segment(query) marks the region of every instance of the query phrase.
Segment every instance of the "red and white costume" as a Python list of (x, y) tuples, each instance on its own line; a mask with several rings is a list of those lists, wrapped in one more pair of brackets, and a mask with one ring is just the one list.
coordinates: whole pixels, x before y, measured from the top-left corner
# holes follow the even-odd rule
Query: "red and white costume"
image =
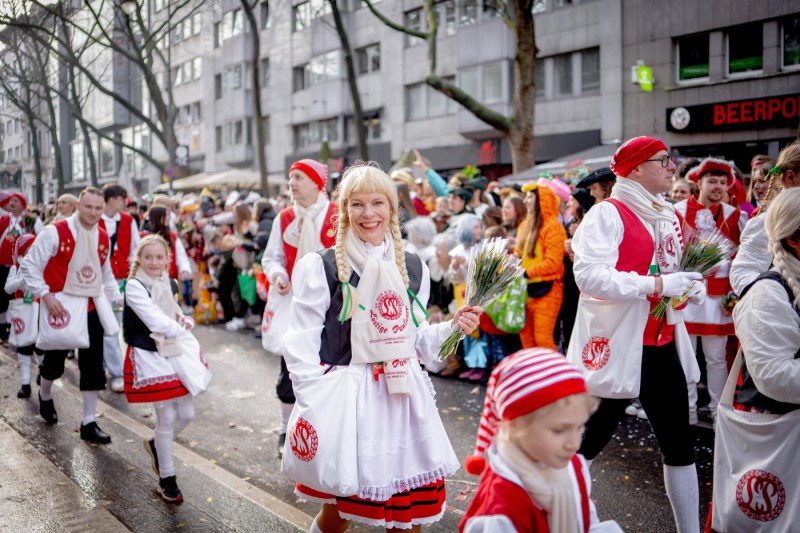
[[(13, 254), (16, 241), (23, 233), (31, 233), (38, 236), (43, 230), (43, 225), (40, 219), (27, 214), (24, 210), (17, 218), (10, 213), (0, 216), (0, 265), (11, 267), (13, 264)], [(35, 220), (31, 231), (25, 227), (25, 220), (26, 216)]]
[(132, 216), (122, 210), (113, 217), (108, 217), (104, 212), (101, 216), (99, 227), (105, 231), (109, 235), (109, 239), (116, 235), (115, 245), (111, 251), (111, 264), (114, 277), (119, 280), (127, 278), (130, 272), (130, 267), (135, 257), (135, 251), (140, 241), (138, 229)]

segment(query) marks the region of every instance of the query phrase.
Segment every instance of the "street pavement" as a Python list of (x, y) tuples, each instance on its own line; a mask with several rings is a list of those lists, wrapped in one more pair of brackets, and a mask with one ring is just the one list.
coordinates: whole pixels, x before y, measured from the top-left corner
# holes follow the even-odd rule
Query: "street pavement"
[[(195, 399), (196, 418), (178, 438), (175, 448), (177, 478), (186, 501), (181, 505), (165, 505), (154, 491), (157, 481), (141, 442), (154, 427), (154, 411), (148, 406), (129, 405), (121, 394), (104, 391), (101, 396), (99, 425), (114, 439), (109, 446), (86, 445), (78, 436), (81, 413), (80, 393), (77, 389), (77, 363), (69, 362), (64, 379), (57, 381), (53, 391), (60, 422), (50, 427), (38, 416), (37, 386), (30, 400), (17, 400), (18, 379), (15, 360), (4, 352), (0, 357), (0, 446), (5, 450), (0, 469), (0, 530), (84, 531), (306, 531), (320, 506), (296, 499), (292, 483), (281, 474), (277, 449), (279, 405), (273, 388), (280, 361), (263, 350), (251, 331), (229, 332), (222, 327), (198, 327), (195, 331), (214, 375), (210, 389)], [(627, 416), (609, 445), (592, 466), (593, 496), (601, 518), (617, 520), (626, 532), (670, 532), (675, 530), (670, 507), (663, 488), (660, 454), (648, 422)], [(463, 460), (473, 450), (485, 387), (433, 377), (438, 408), (457, 455)], [(447, 479), (448, 511), (439, 523), (426, 527), (426, 531), (455, 532), (479, 480), (462, 469)], [(711, 455), (713, 432), (698, 428), (696, 445), (701, 499), (701, 521), (706, 517), (711, 491)], [(373, 531), (377, 529), (353, 524), (351, 531)]]

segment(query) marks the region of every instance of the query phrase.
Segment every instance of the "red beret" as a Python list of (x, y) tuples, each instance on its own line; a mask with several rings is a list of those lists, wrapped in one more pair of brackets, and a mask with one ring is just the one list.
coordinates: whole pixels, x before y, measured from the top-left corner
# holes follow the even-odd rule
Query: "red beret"
[(735, 179), (732, 164), (729, 162), (724, 160), (712, 158), (705, 158), (701, 163), (694, 167), (686, 174), (686, 178), (692, 182), (699, 183), (700, 178), (705, 174), (711, 172), (725, 174), (728, 178), (728, 185), (733, 186)]
[(12, 193), (7, 193), (0, 198), (0, 207), (5, 208), (8, 204), (12, 198), (16, 197), (19, 200), (23, 207), (23, 209), (27, 209), (27, 202), (25, 198), (21, 193), (15, 192), (10, 192)]
[(661, 140), (650, 137), (640, 136), (631, 139), (622, 144), (617, 150), (612, 158), (610, 165), (611, 170), (619, 177), (627, 177), (631, 171), (651, 156), (656, 153), (662, 150), (668, 150), (666, 145)]
[(310, 159), (303, 159), (293, 163), (290, 167), (289, 172), (296, 169), (307, 175), (311, 180), (315, 182), (320, 190), (325, 190), (327, 179), (327, 167), (317, 161)]

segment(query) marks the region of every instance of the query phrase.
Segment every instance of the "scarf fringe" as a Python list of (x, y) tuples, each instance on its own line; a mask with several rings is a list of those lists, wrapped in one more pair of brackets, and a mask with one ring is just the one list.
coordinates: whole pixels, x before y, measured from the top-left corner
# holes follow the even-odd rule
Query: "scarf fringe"
[(379, 502), (386, 501), (394, 495), (428, 485), (456, 472), (460, 466), (457, 462), (455, 465), (451, 464), (445, 464), (428, 472), (423, 473), (407, 478), (393, 481), (390, 486), (376, 487), (361, 487), (357, 495), (360, 498)]

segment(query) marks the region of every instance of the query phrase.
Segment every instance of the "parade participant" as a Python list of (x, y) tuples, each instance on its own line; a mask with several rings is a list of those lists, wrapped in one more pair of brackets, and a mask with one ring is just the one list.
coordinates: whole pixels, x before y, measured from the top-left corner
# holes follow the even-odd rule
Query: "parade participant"
[(756, 208), (753, 212), (753, 217), (758, 215), (763, 204), (767, 199), (766, 195), (769, 189), (769, 182), (767, 175), (772, 166), (760, 165), (753, 168), (751, 175), (750, 187), (747, 193), (747, 200)]
[[(696, 348), (700, 336), (706, 362), (708, 391), (710, 396), (709, 408), (713, 418), (728, 375), (726, 352), (728, 336), (736, 335), (731, 316), (723, 311), (723, 299), (731, 290), (728, 274), (729, 265), (725, 264), (704, 281), (708, 296), (701, 305), (688, 305), (683, 312), (683, 318), (693, 346)], [(699, 185), (699, 198), (691, 197), (675, 204), (674, 208), (679, 217), (683, 233), (694, 230), (708, 230), (716, 227), (738, 247), (740, 240), (740, 235), (748, 216), (735, 207), (723, 202), (726, 190), (734, 177), (732, 162), (711, 158), (707, 158), (687, 173), (687, 179)], [(690, 389), (690, 398), (695, 396)]]
[(800, 436), (800, 310), (800, 189), (794, 188), (782, 192), (771, 204), (764, 218), (764, 226), (774, 264), (770, 270), (761, 274), (745, 288), (733, 312), (737, 334), (741, 342), (741, 351), (734, 364), (718, 410), (714, 466), (713, 508), (710, 525), (713, 531), (787, 532), (796, 530), (800, 501), (794, 495), (800, 483), (800, 463), (796, 445)]
[(148, 234), (158, 234), (169, 244), (170, 250), (170, 256), (169, 275), (171, 279), (181, 280), (186, 280), (191, 279), (191, 265), (182, 242), (176, 231), (170, 228), (170, 213), (166, 207), (159, 205), (155, 205), (148, 210), (149, 230), (140, 232), (142, 237)]
[[(99, 226), (109, 236), (111, 268), (118, 285), (122, 288), (130, 272), (130, 268), (135, 251), (140, 239), (137, 227), (133, 217), (124, 211), (127, 192), (122, 186), (115, 184), (107, 184), (102, 189), (105, 203)], [(123, 373), (123, 360), (118, 337), (114, 336), (104, 337), (104, 363), (110, 378), (109, 383), (110, 389), (114, 392), (120, 393), (124, 392)], [(118, 323), (122, 321), (122, 308), (115, 312)]]
[[(730, 279), (733, 290), (738, 294), (759, 275), (769, 269), (772, 262), (772, 254), (768, 247), (767, 237), (764, 228), (764, 217), (759, 215), (748, 221), (741, 236), (741, 245), (731, 266), (730, 273)], [(780, 153), (775, 165), (768, 173), (770, 186), (766, 194), (766, 199), (760, 210), (761, 215), (768, 209), (769, 201), (774, 198), (778, 189), (795, 187), (800, 186), (800, 141), (795, 141), (785, 147)]]
[(692, 195), (692, 187), (689, 181), (685, 178), (678, 178), (673, 181), (669, 196), (673, 201), (678, 202), (689, 199)]
[[(0, 200), (0, 208), (7, 212), (0, 217), (0, 285), (4, 285), (13, 262), (13, 254), (18, 237), (26, 233), (38, 235), (42, 232), (43, 225), (40, 219), (27, 214), (27, 203), (25, 198), (21, 193), (5, 193)], [(10, 297), (4, 291), (0, 291), (0, 340), (7, 341), (9, 334), (9, 323), (6, 317)]]
[[(21, 274), (31, 292), (43, 302), (50, 317), (57, 321), (68, 321), (65, 308), (55, 294), (62, 293), (88, 299), (88, 327), (89, 347), (79, 349), (80, 388), (83, 398), (83, 418), (80, 430), (81, 439), (100, 444), (109, 444), (112, 438), (100, 429), (95, 420), (99, 391), (105, 389), (106, 379), (103, 367), (103, 329), (93, 299), (106, 297), (114, 303), (122, 299), (108, 259), (109, 241), (107, 233), (98, 227), (104, 203), (102, 192), (98, 188), (90, 187), (83, 190), (79, 196), (77, 212), (72, 217), (49, 224), (36, 240), (21, 264)], [(39, 392), (40, 414), (48, 423), (56, 423), (58, 419), (51, 393), (53, 381), (62, 376), (68, 350), (46, 350), (40, 370), (41, 388)]]
[(60, 195), (57, 201), (57, 213), (54, 220), (60, 220), (72, 216), (76, 209), (77, 199), (74, 195), (67, 193)]
[(577, 284), (582, 293), (567, 358), (582, 371), (590, 393), (601, 398), (600, 408), (590, 418), (580, 452), (591, 462), (605, 446), (618, 425), (631, 398), (638, 396), (652, 426), (663, 455), (665, 485), (679, 533), (697, 531), (699, 524), (699, 492), (689, 414), (687, 376), (695, 382), (699, 377), (699, 371), (679, 310), (658, 321), (650, 314), (662, 297), (680, 298), (689, 290), (689, 296), (701, 300), (706, 291), (698, 273), (678, 272), (681, 258), (682, 237), (679, 220), (663, 195), (670, 190), (675, 166), (663, 141), (648, 137), (636, 137), (625, 142), (612, 157), (612, 169), (618, 178), (610, 199), (594, 206), (578, 228), (572, 242), (575, 258), (574, 272)]
[[(314, 481), (297, 485), (296, 492), (302, 498), (324, 503), (310, 531), (345, 532), (351, 520), (393, 530), (406, 529), (419, 532), (422, 525), (440, 520), (446, 508), (444, 478), (459, 467), (438, 413), (429, 379), (419, 364), (441, 366), (437, 356), (441, 344), (455, 326), (468, 334), (476, 329), (482, 309), (461, 307), (452, 320), (429, 326), (423, 312), (428, 298), (429, 276), (427, 267), (416, 255), (405, 253), (400, 236), (396, 190), (389, 176), (375, 167), (364, 165), (348, 168), (340, 182), (338, 234), (335, 249), (306, 255), (296, 266), (293, 279), (294, 293), (284, 352), (298, 399), (293, 416), (292, 435), (285, 449), (283, 467)], [(316, 461), (301, 444), (303, 428), (311, 431), (315, 423), (320, 437)], [(319, 454), (339, 456), (338, 473), (317, 477), (332, 462), (319, 463)], [(321, 489), (346, 484), (354, 492), (334, 496)], [(334, 402), (327, 394), (332, 386), (346, 401)]]
[(591, 196), (595, 198), (595, 202), (598, 203), (604, 200), (610, 196), (613, 187), (616, 181), (616, 177), (612, 170), (606, 167), (602, 167), (592, 172), (583, 178), (576, 184), (576, 188), (582, 188), (588, 190)]
[(559, 218), (559, 199), (553, 191), (534, 182), (529, 182), (522, 186), (525, 197), (527, 216), (519, 231), (515, 252), (522, 260), (522, 266), (526, 271), (528, 297), (526, 301), (526, 324), (519, 333), (523, 348), (543, 347), (555, 350), (554, 331), (563, 300), (563, 285), (566, 232)]
[(521, 197), (517, 196), (510, 196), (503, 201), (502, 209), (503, 225), (506, 230), (507, 236), (513, 245), (516, 241), (517, 234), (527, 214), (527, 210)]
[[(579, 372), (566, 361), (563, 355), (545, 348), (533, 348), (520, 351), (504, 359), (493, 371), (488, 384), (474, 454), (465, 460), (465, 468), (472, 475), (482, 475), (477, 491), (459, 526), (459, 531), (466, 533), (547, 533), (583, 533), (600, 524), (591, 497), (591, 479), (586, 462), (578, 453), (584, 426), (598, 401), (587, 394), (586, 385)], [(602, 524), (609, 532), (612, 522)]]
[(5, 284), (4, 289), (7, 294), (12, 295), (14, 300), (19, 300), (30, 305), (30, 309), (23, 318), (16, 316), (16, 311), (12, 308), (8, 309), (9, 319), (15, 334), (11, 339), (13, 347), (16, 351), (20, 375), (20, 389), (17, 393), (17, 398), (27, 398), (31, 395), (30, 376), (31, 361), (34, 351), (35, 336), (31, 338), (34, 342), (22, 344), (13, 340), (19, 339), (23, 331), (18, 331), (18, 328), (35, 328), (34, 322), (38, 323), (38, 313), (33, 305), (33, 300), (19, 272), (19, 263), (35, 240), (35, 236), (30, 234), (23, 234), (16, 242), (14, 257), (14, 265), (12, 266)]
[[(307, 254), (334, 245), (336, 234), (335, 218), (338, 212), (336, 204), (330, 201), (325, 193), (327, 181), (327, 167), (314, 160), (304, 159), (292, 164), (289, 170), (289, 186), (293, 205), (282, 210), (273, 223), (269, 239), (261, 263), (270, 285), (262, 330), (262, 345), (273, 353), (282, 354), (282, 337), (288, 325), (288, 309), (293, 290), (292, 275), (296, 262)], [(285, 361), (282, 356), (280, 370), (276, 386), (277, 395), (281, 403), (281, 421), (279, 430), (278, 451), (280, 456), (286, 437), (286, 428), (295, 400)]]
[(159, 235), (150, 235), (143, 238), (135, 251), (133, 267), (126, 287), (123, 317), (123, 331), (128, 348), (125, 360), (125, 394), (129, 403), (153, 403), (156, 413), (156, 428), (153, 436), (144, 440), (144, 448), (151, 455), (153, 469), (160, 479), (157, 490), (164, 501), (178, 503), (183, 502), (183, 495), (177, 485), (173, 454), (173, 441), (194, 417), (195, 413), (191, 395), (175, 371), (168, 357), (160, 354), (151, 333), (174, 339), (179, 337), (184, 329), (192, 329), (194, 321), (184, 315), (175, 301), (178, 291), (177, 281), (168, 278), (169, 250), (167, 242)]

